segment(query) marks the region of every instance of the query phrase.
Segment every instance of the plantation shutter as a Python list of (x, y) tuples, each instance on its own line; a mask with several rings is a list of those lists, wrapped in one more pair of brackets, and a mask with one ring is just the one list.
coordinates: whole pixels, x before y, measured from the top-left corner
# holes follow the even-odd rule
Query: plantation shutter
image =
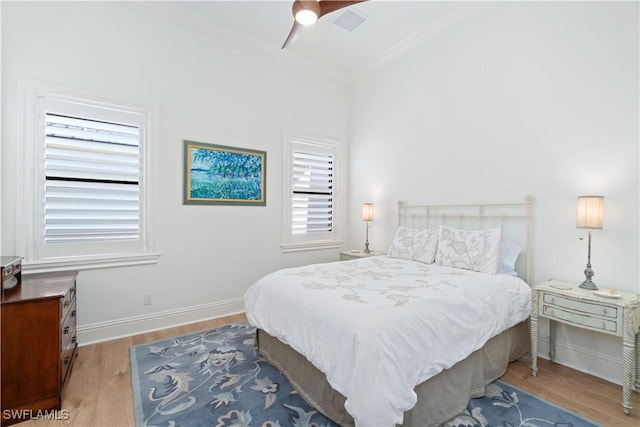
[(291, 225), (293, 234), (300, 234), (314, 232), (330, 232), (333, 228), (333, 156), (326, 154), (317, 154), (294, 151), (292, 165), (292, 218)]
[(62, 243), (136, 240), (140, 238), (140, 205), (139, 201), (140, 153), (139, 147), (140, 129), (134, 125), (101, 121), (47, 112), (45, 116), (45, 152), (44, 243)]

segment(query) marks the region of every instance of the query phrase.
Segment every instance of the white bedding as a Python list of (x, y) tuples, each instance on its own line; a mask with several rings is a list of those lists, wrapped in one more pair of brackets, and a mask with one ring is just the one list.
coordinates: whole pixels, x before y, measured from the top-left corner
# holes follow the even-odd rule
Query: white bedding
[(284, 342), (303, 355), (327, 376), (329, 384), (346, 397), (345, 409), (351, 414), (359, 427), (393, 426), (402, 422), (403, 413), (416, 405), (415, 386), (457, 363), (485, 344), (488, 339), (526, 319), (530, 316), (531, 290), (521, 279), (505, 275), (492, 275), (383, 256), (376, 256), (351, 261), (319, 264), (281, 270), (263, 277), (247, 290), (245, 297), (245, 310), (250, 323)]

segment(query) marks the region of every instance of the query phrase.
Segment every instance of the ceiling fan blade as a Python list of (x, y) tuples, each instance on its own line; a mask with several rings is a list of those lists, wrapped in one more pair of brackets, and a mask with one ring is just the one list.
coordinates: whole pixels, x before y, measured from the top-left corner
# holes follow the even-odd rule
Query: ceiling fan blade
[(281, 49), (283, 49), (287, 46), (292, 43), (298, 38), (302, 31), (303, 27), (303, 26), (296, 21), (294, 19), (294, 23), (292, 28), (290, 32)]
[(367, 0), (344, 1), (332, 0), (319, 0), (320, 9), (320, 13), (318, 17), (319, 18), (325, 15), (336, 11), (343, 8), (362, 2)]

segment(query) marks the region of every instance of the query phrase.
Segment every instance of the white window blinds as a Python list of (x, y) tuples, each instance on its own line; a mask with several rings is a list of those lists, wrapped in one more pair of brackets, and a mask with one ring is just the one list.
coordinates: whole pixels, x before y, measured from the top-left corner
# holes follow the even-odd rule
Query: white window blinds
[(294, 151), (292, 162), (292, 175), (291, 225), (293, 234), (300, 234), (318, 232), (330, 232), (333, 228), (333, 166), (334, 160), (332, 155), (324, 154), (318, 154)]
[(47, 112), (45, 116), (45, 148), (44, 243), (61, 243), (136, 240), (140, 238), (140, 214), (139, 191), (140, 163), (140, 130), (138, 126), (108, 122)]

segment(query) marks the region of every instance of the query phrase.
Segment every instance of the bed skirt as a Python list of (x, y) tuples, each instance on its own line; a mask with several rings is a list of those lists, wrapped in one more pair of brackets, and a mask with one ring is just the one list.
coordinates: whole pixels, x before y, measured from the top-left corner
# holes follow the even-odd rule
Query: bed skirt
[[(422, 427), (436, 425), (449, 420), (463, 411), (470, 399), (484, 395), (485, 386), (504, 374), (510, 362), (524, 356), (529, 350), (529, 329), (525, 321), (490, 339), (483, 347), (449, 369), (418, 385), (415, 389), (418, 399), (416, 406), (404, 414), (403, 427)], [(294, 387), (306, 401), (342, 427), (354, 426), (354, 420), (344, 409), (345, 397), (331, 388), (326, 379), (325, 375), (300, 354), (279, 340), (271, 336), (262, 330), (258, 330), (256, 338), (260, 354), (285, 375)]]

